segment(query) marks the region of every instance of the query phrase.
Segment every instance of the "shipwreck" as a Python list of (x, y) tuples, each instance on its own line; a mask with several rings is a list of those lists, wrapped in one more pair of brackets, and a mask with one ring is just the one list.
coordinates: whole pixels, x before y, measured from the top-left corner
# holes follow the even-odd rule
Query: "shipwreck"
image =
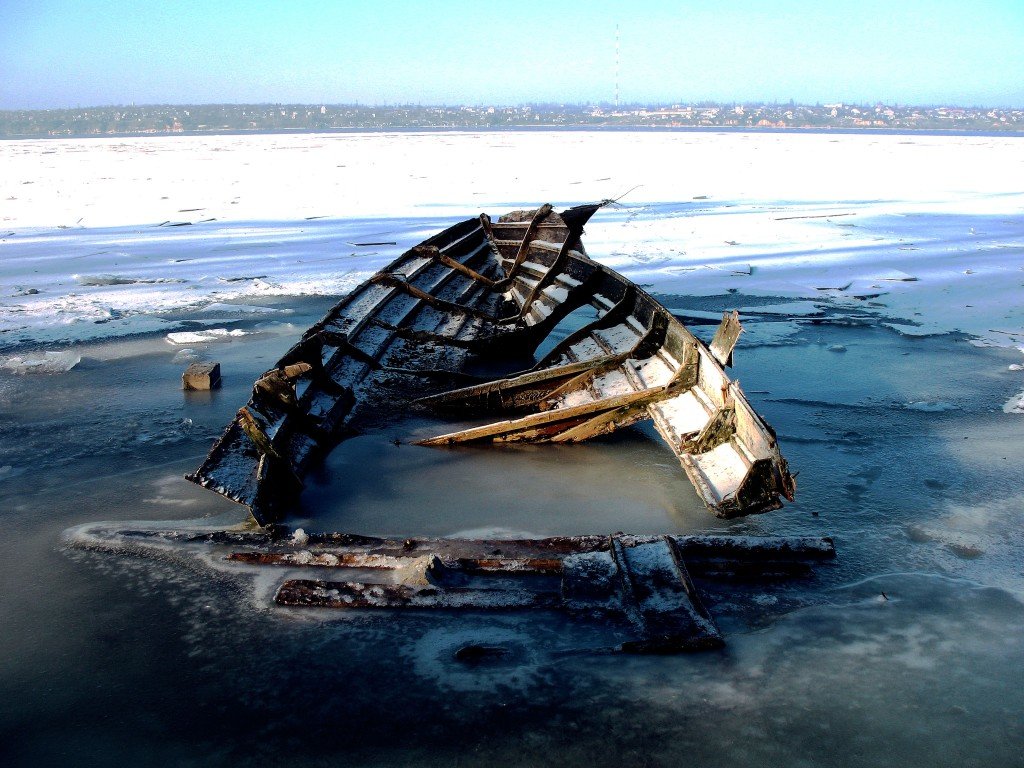
[[(710, 344), (703, 343), (642, 288), (588, 256), (581, 240), (584, 226), (603, 202), (555, 211), (550, 204), (490, 219), (486, 214), (460, 222), (415, 246), (340, 301), (255, 383), (251, 396), (189, 479), (245, 506), (258, 526), (228, 530), (111, 529), (100, 524), (79, 532), (83, 546), (137, 551), (169, 543), (186, 548), (207, 547), (232, 567), (285, 569), (274, 602), (295, 608), (488, 610), (547, 609), (622, 622), (630, 636), (616, 650), (639, 652), (695, 650), (721, 646), (723, 639), (696, 586), (699, 580), (784, 578), (808, 574), (813, 563), (835, 557), (829, 538), (591, 535), (516, 540), (392, 539), (343, 533), (307, 533), (281, 524), (301, 493), (304, 475), (345, 438), (394, 423), (408, 408), (427, 409), (461, 426), (415, 442), (440, 448), (501, 442), (559, 443), (584, 441), (650, 419), (711, 512), (725, 518), (767, 512), (794, 498), (795, 482), (771, 429), (725, 372), (742, 329), (737, 312), (726, 313)], [(590, 307), (589, 319), (567, 333), (561, 325), (571, 313)], [(560, 340), (536, 360), (533, 352), (552, 335)]]
[[(415, 246), (342, 300), (256, 382), (252, 396), (189, 479), (246, 506), (261, 526), (281, 521), (301, 489), (303, 475), (337, 442), (361, 430), (376, 428), (410, 404), (467, 419), (491, 418), (488, 423), (418, 441), (422, 445), (443, 446), (492, 442), (577, 442), (650, 418), (711, 511), (724, 518), (776, 510), (781, 498), (792, 499), (796, 485), (772, 430), (750, 405), (739, 386), (724, 374), (741, 330), (737, 313), (726, 313), (709, 346), (700, 341), (651, 296), (623, 276), (588, 257), (581, 240), (584, 225), (600, 207), (600, 202), (556, 212), (549, 206), (507, 214), (493, 222), (486, 214), (461, 222)], [(527, 370), (484, 380), (476, 373), (490, 361), (523, 358), (531, 354), (570, 313), (589, 304), (597, 318), (570, 334)]]

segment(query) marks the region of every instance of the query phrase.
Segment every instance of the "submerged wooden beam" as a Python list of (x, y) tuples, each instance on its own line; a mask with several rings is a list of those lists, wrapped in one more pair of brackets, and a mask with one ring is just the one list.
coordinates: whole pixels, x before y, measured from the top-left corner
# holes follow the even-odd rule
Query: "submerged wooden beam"
[(710, 351), (717, 361), (724, 366), (731, 366), (733, 350), (743, 329), (739, 319), (738, 311), (734, 311), (730, 313), (723, 313), (723, 318), (715, 333), (710, 346)]
[(813, 565), (836, 557), (831, 538), (682, 535), (591, 535), (525, 539), (393, 539), (352, 534), (275, 530), (173, 530), (140, 523), (136, 528), (118, 529), (102, 523), (73, 529), (69, 540), (72, 545), (121, 553), (152, 553), (166, 559), (173, 545), (212, 565), (220, 556), (239, 569), (279, 568), (283, 576), (273, 599), (278, 605), (299, 609), (365, 610), (556, 610), (578, 621), (598, 621), (629, 637), (613, 649), (631, 653), (674, 653), (720, 648), (725, 641), (700, 593), (714, 580), (763, 580), (808, 576)]
[(557, 595), (504, 589), (485, 589), (451, 588), (443, 590), (432, 587), (420, 587), (401, 584), (370, 584), (359, 582), (334, 582), (301, 579), (285, 581), (274, 598), (279, 605), (289, 606), (330, 608), (427, 609), (448, 609), (501, 610), (546, 607), (557, 605)]
[[(403, 556), (384, 561), (354, 559), (346, 566), (337, 554), (307, 552), (299, 560), (276, 557), (268, 559), (242, 558), (236, 553), (230, 559), (248, 563), (358, 569), (384, 562), (401, 575), (403, 558), (409, 565), (397, 581), (372, 582), (350, 579), (289, 579), (280, 586), (274, 600), (282, 606), (345, 609), (503, 610), (533, 608), (561, 609), (575, 616), (603, 615), (630, 625), (636, 637), (621, 644), (618, 650), (634, 653), (670, 653), (720, 648), (725, 642), (689, 574), (686, 557), (694, 558), (697, 573), (704, 576), (805, 575), (807, 563), (796, 559), (759, 560), (755, 557), (731, 562), (698, 558), (701, 549), (755, 552), (766, 550), (779, 557), (779, 542), (761, 549), (748, 540), (734, 547), (721, 541), (702, 541), (700, 537), (632, 536), (617, 534), (597, 541), (581, 539), (578, 551), (566, 546), (572, 539), (562, 539), (557, 546), (566, 553), (537, 560), (518, 558), (443, 558), (437, 554), (422, 555), (420, 543), (403, 543)], [(528, 580), (499, 584), (451, 582), (453, 573), (517, 575)], [(480, 550), (482, 542), (451, 540), (437, 543), (439, 549)], [(507, 548), (546, 548), (547, 540), (528, 542), (499, 542)], [(820, 541), (809, 549), (812, 560), (831, 550)], [(790, 559), (801, 546), (798, 541), (789, 551)], [(381, 557), (365, 552), (364, 558)], [(558, 575), (557, 583), (546, 578)]]

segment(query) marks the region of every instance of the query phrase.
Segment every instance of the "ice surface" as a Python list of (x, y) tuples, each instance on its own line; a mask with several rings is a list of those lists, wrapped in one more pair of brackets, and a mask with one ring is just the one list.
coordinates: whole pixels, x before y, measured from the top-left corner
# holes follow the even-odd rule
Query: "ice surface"
[(173, 344), (180, 345), (196, 344), (223, 341), (229, 341), (249, 334), (241, 329), (229, 330), (225, 328), (213, 328), (194, 332), (176, 332), (168, 333), (166, 337), (167, 341)]
[[(1024, 166), (1020, 137), (843, 135), (841, 142), (828, 134), (604, 133), (507, 132), (498, 135), (467, 133), (352, 134), (11, 141), (0, 144), (3, 237), (0, 241), (0, 347), (48, 338), (73, 340), (155, 329), (155, 313), (259, 295), (342, 294), (424, 236), (467, 216), (546, 201), (559, 205), (627, 195), (619, 206), (602, 212), (589, 225), (585, 244), (591, 253), (632, 278), (673, 294), (715, 294), (730, 290), (789, 297), (797, 302), (778, 314), (804, 314), (821, 301), (866, 310), (915, 335), (959, 331), (1003, 345), (1023, 340), (1024, 195), (1018, 185)], [(348, 243), (393, 241), (397, 245), (354, 248)]]
[(16, 355), (5, 358), (0, 363), (0, 368), (17, 374), (36, 373), (52, 374), (68, 372), (81, 362), (81, 356), (72, 351), (44, 351), (40, 353), (27, 354), (22, 356)]
[[(1, 360), (39, 358), (60, 340), (94, 340), (73, 348), (85, 361), (63, 376), (15, 376), (0, 368), (0, 502), (7, 533), (0, 546), (0, 622), (0, 724), (9, 765), (145, 763), (262, 764), (312, 764), (807, 765), (1018, 765), (1023, 695), (1014, 675), (1024, 652), (1021, 416), (1000, 406), (1024, 407), (1021, 365), (1022, 138), (787, 134), (509, 132), (144, 138), (0, 142), (0, 334)], [(199, 518), (216, 527), (243, 523), (243, 510), (180, 478), (196, 466), (261, 374), (338, 295), (429, 234), (465, 217), (548, 201), (559, 205), (616, 196), (639, 183), (621, 206), (601, 210), (586, 228), (587, 251), (641, 283), (707, 338), (726, 309), (739, 309), (745, 326), (733, 369), (754, 405), (772, 425), (800, 483), (796, 502), (776, 513), (733, 522), (710, 518), (673, 457), (647, 425), (590, 444), (439, 451), (408, 446), (408, 438), (438, 425), (413, 422), (344, 442), (308, 480), (295, 526), (405, 535), (716, 532), (836, 536), (839, 558), (807, 580), (767, 585), (699, 585), (729, 644), (722, 653), (629, 659), (593, 652), (626, 639), (604, 623), (569, 622), (557, 614), (411, 616), (326, 614), (269, 608), (281, 571), (253, 576), (208, 554), (163, 551), (150, 559), (60, 552), (63, 529), (103, 519)], [(208, 347), (169, 345), (166, 334), (207, 332), (260, 331), (214, 347), (225, 374), (222, 391), (183, 394), (180, 370)], [(467, 667), (453, 653), (470, 642), (503, 648), (500, 659)], [(346, 244), (373, 240), (399, 244), (360, 249)]]

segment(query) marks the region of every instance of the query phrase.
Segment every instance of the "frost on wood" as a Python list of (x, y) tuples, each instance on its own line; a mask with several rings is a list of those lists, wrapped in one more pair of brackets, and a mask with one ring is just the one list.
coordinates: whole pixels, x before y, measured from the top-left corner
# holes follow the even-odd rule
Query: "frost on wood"
[[(417, 245), (353, 291), (312, 328), (254, 387), (253, 394), (190, 479), (246, 506), (260, 525), (281, 521), (296, 500), (305, 473), (341, 439), (361, 431), (380, 429), (411, 405), (465, 418), (493, 418), (490, 423), (421, 440), (420, 445), (447, 446), (467, 443), (584, 441), (643, 420), (651, 420), (711, 511), (725, 518), (773, 510), (792, 497), (796, 486), (771, 430), (724, 371), (741, 330), (736, 312), (725, 315), (710, 349), (640, 287), (588, 257), (581, 241), (583, 226), (602, 205), (593, 203), (556, 213), (550, 205), (508, 214), (493, 222), (486, 214), (457, 224)], [(572, 311), (589, 306), (597, 317), (559, 343), (526, 371), (487, 380), (471, 373), (489, 363), (519, 359), (532, 353)]]
[(715, 581), (774, 580), (808, 575), (813, 565), (831, 560), (836, 552), (829, 538), (796, 537), (588, 535), (530, 539), (393, 539), (342, 533), (290, 532), (277, 525), (266, 530), (164, 529), (140, 523), (136, 529), (120, 530), (100, 524), (73, 529), (70, 543), (81, 548), (165, 555), (169, 546), (198, 555), (200, 560), (219, 568), (254, 570), (266, 576), (281, 573), (272, 598), (277, 605), (297, 609), (420, 611), (443, 610), (507, 611), (524, 609), (558, 611), (579, 622), (594, 621), (614, 629), (622, 639), (613, 650), (634, 653), (672, 653), (720, 648), (725, 642), (697, 587)]

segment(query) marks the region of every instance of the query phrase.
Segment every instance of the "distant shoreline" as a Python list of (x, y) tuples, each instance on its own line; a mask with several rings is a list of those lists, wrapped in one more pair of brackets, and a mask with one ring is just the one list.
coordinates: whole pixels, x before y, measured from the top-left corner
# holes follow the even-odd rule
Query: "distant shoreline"
[(1024, 138), (1024, 130), (1014, 129), (984, 131), (967, 129), (844, 127), (813, 126), (805, 127), (711, 126), (611, 125), (511, 125), (478, 127), (464, 126), (411, 126), (269, 129), (192, 130), (149, 132), (73, 133), (54, 135), (24, 134), (9, 134), (0, 136), (0, 141), (55, 141), (73, 139), (171, 138), (177, 137), (342, 134), (436, 133), (599, 132), (750, 134), (884, 135), (889, 136), (951, 136)]

